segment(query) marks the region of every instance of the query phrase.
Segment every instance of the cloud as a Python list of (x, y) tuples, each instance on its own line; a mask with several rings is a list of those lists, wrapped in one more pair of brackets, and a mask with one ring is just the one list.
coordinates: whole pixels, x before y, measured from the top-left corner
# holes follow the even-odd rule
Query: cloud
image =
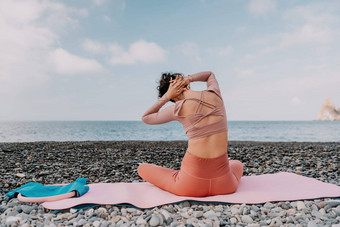
[(218, 55), (223, 56), (227, 56), (231, 54), (233, 50), (232, 46), (228, 45), (230, 46), (224, 47), (219, 48), (219, 50), (217, 52)]
[(81, 57), (71, 54), (65, 50), (61, 48), (58, 48), (50, 53), (50, 57), (52, 65), (53, 65), (54, 69), (57, 73), (64, 74), (72, 75), (77, 74), (90, 74), (101, 73), (105, 72), (105, 71), (104, 67), (95, 60), (93, 59), (89, 59)]
[(254, 77), (255, 75), (254, 69), (237, 68), (236, 68), (234, 70), (235, 75), (241, 77)]
[(109, 50), (111, 53), (111, 57), (109, 63), (113, 65), (126, 64), (134, 64), (140, 62), (150, 64), (162, 62), (166, 61), (166, 51), (160, 47), (160, 46), (153, 42), (148, 42), (141, 40), (131, 44), (126, 51), (122, 46), (117, 43), (109, 44)]
[(250, 0), (248, 7), (249, 12), (256, 15), (262, 15), (262, 16), (276, 11), (276, 1), (274, 0)]
[(126, 7), (126, 5), (125, 0), (116, 0), (112, 1), (102, 0), (93, 0), (93, 4), (97, 6), (101, 6), (105, 4), (107, 4), (108, 1), (111, 5), (112, 3), (114, 7), (120, 10), (124, 10)]
[(179, 47), (180, 52), (185, 56), (186, 56), (198, 62), (201, 62), (202, 60), (200, 56), (199, 48), (197, 44), (193, 42), (184, 42), (186, 43), (182, 43)]
[(307, 24), (302, 27), (297, 30), (297, 31), (290, 33), (285, 33), (281, 35), (281, 41), (280, 46), (284, 48), (297, 45), (302, 46), (319, 45), (323, 45), (332, 43), (334, 39), (333, 36), (331, 29), (330, 29), (326, 27), (319, 27), (314, 25), (308, 24)]
[(301, 101), (298, 97), (294, 97), (291, 99), (291, 103), (294, 105), (298, 105), (302, 102)]
[(109, 16), (105, 15), (102, 16), (104, 17), (102, 17), (104, 21), (109, 22), (111, 22), (111, 18)]
[(302, 6), (298, 6), (286, 11), (283, 15), (283, 19), (290, 21), (294, 31), (288, 32), (281, 34), (281, 38), (280, 47), (284, 48), (294, 46), (326, 46), (330, 44), (335, 40), (338, 33), (338, 23), (335, 15), (333, 15), (338, 13), (333, 10), (332, 4), (323, 4), (323, 2), (318, 3), (313, 3), (308, 5)]
[(0, 92), (3, 96), (0, 96), (0, 102), (3, 104), (12, 97), (20, 98), (20, 95), (25, 96), (25, 92), (36, 91), (44, 85), (50, 80), (49, 73), (52, 71), (48, 56), (53, 49), (54, 50), (59, 41), (59, 32), (64, 32), (67, 25), (73, 25), (77, 24), (77, 16), (86, 16), (87, 12), (86, 10), (67, 7), (60, 3), (55, 3), (47, 1), (41, 1), (33, 0), (29, 1), (23, 0), (0, 0), (0, 29), (1, 33), (0, 40)]
[(93, 3), (98, 6), (99, 6), (103, 5), (106, 1), (107, 0), (93, 0)]
[(235, 31), (235, 33), (240, 34), (241, 34), (247, 31), (248, 28), (247, 27), (243, 25), (243, 26), (238, 27)]
[(85, 39), (82, 44), (83, 49), (84, 49), (89, 52), (94, 53), (101, 53), (105, 52), (105, 48), (103, 44), (97, 41), (96, 41), (89, 39)]

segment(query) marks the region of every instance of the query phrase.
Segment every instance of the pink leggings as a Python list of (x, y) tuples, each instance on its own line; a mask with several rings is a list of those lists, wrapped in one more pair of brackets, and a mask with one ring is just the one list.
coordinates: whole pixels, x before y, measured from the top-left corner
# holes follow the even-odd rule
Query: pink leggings
[(243, 173), (243, 164), (237, 160), (228, 160), (227, 154), (214, 158), (201, 158), (187, 152), (186, 153), (182, 161), (180, 170), (174, 170), (162, 167), (152, 164), (143, 163), (138, 168), (138, 174), (146, 181), (164, 190), (180, 196), (185, 196), (200, 197), (223, 194), (229, 194), (235, 192), (238, 186), (239, 181)]

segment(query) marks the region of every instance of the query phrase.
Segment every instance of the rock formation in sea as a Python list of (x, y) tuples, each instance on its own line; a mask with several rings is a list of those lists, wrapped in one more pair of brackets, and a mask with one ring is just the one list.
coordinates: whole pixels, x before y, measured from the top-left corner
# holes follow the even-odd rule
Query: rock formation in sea
[(330, 97), (327, 97), (321, 107), (318, 114), (318, 120), (329, 120), (333, 121), (336, 120), (340, 120), (340, 108), (336, 109), (333, 103), (333, 102)]

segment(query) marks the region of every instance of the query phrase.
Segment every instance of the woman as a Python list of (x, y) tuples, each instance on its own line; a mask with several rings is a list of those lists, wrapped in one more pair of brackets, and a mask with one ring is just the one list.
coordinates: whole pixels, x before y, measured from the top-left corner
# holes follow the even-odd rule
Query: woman
[[(179, 74), (163, 74), (158, 88), (160, 99), (143, 115), (142, 120), (148, 124), (160, 124), (175, 120), (182, 123), (188, 137), (188, 147), (185, 155), (182, 161), (180, 170), (174, 170), (151, 164), (142, 163), (138, 168), (138, 174), (145, 180), (157, 186), (162, 189), (181, 196), (190, 196), (199, 197), (232, 193), (236, 191), (240, 179), (243, 173), (243, 166), (241, 162), (236, 160), (228, 160), (227, 149), (227, 122), (225, 108), (218, 84), (212, 72), (202, 72), (184, 77)], [(201, 81), (207, 83), (207, 90), (199, 91), (194, 91), (190, 89), (190, 82)], [(176, 103), (160, 111), (159, 111), (162, 106), (169, 101)]]

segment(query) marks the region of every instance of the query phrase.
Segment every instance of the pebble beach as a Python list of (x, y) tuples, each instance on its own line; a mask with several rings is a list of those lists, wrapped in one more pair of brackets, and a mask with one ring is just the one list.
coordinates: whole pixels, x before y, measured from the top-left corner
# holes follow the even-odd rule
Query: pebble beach
[[(10, 199), (4, 194), (29, 182), (38, 182), (44, 184), (70, 183), (80, 177), (87, 178), (87, 183), (110, 182), (133, 182), (142, 181), (137, 172), (138, 163), (148, 162), (174, 169), (179, 169), (188, 144), (184, 141), (168, 141), (164, 142), (146, 141), (87, 141), (85, 142), (40, 142), (18, 143), (0, 143), (0, 215), (0, 226), (150, 226), (269, 226), (325, 226), (340, 227), (340, 200), (331, 198), (309, 200), (282, 202), (271, 202), (256, 205), (185, 202), (147, 209), (141, 209), (128, 206), (117, 206), (113, 205), (99, 206), (84, 210), (68, 209), (57, 213), (43, 208), (40, 204), (23, 203), (14, 198)], [(260, 142), (230, 141), (228, 148), (229, 158), (240, 160), (244, 165), (244, 176), (283, 172), (281, 171), (296, 173), (340, 186), (340, 143), (294, 142)]]

